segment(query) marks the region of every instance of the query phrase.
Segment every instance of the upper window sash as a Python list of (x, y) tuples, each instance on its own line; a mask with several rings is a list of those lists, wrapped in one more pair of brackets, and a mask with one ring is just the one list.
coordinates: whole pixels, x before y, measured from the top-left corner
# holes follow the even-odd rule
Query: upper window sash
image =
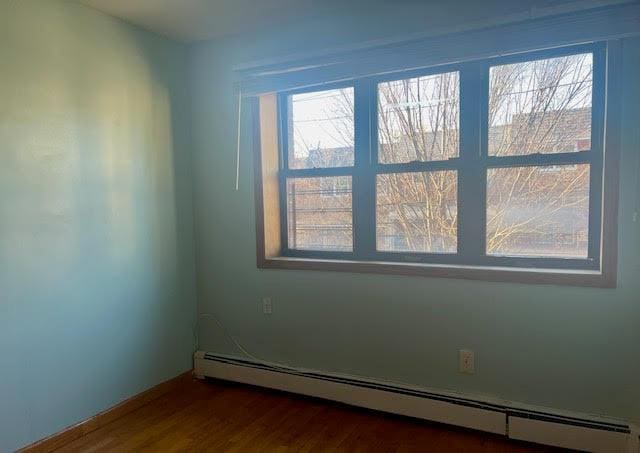
[[(280, 93), (278, 97), (279, 136), (281, 145), (280, 164), (281, 170), (296, 172), (300, 170), (344, 169), (351, 168), (355, 165), (355, 138), (356, 134), (355, 115), (352, 115), (350, 131), (346, 130), (349, 126), (345, 127), (342, 120), (349, 121), (346, 117), (346, 112), (341, 113), (331, 112), (331, 109), (343, 108), (345, 103), (341, 103), (337, 98), (341, 92), (349, 92), (353, 99), (355, 88), (352, 82), (345, 83), (333, 83), (317, 87), (294, 90)], [(340, 146), (352, 149), (339, 156), (323, 155), (322, 151), (328, 148), (340, 149)], [(320, 155), (320, 159), (314, 159), (310, 155), (307, 162), (300, 164), (301, 159), (297, 159), (295, 153), (314, 151), (316, 155)], [(300, 135), (306, 132), (308, 136), (306, 142), (299, 141)], [(320, 143), (319, 139), (330, 140), (330, 143)], [(297, 123), (295, 117), (297, 112), (300, 119)], [(328, 123), (323, 126), (324, 130), (321, 129), (320, 123)], [(299, 104), (294, 107), (294, 103)]]

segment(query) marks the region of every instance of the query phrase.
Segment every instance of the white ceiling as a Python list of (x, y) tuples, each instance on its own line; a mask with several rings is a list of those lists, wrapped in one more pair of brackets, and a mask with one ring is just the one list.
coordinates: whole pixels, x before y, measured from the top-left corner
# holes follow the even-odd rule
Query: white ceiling
[(187, 41), (199, 40), (241, 33), (246, 31), (273, 26), (292, 20), (346, 8), (352, 8), (356, 4), (362, 5), (367, 0), (77, 0), (79, 2), (157, 33), (177, 39)]
[(337, 17), (351, 13), (357, 15), (378, 9), (392, 13), (404, 11), (404, 22), (414, 21), (411, 11), (422, 11), (418, 16), (424, 16), (425, 22), (446, 23), (460, 15), (471, 17), (485, 15), (492, 16), (524, 11), (535, 11), (535, 8), (550, 9), (569, 7), (574, 10), (607, 4), (624, 2), (628, 0), (403, 0), (75, 0), (104, 12), (156, 33), (180, 40), (191, 41), (207, 39), (259, 30), (270, 29), (307, 18)]

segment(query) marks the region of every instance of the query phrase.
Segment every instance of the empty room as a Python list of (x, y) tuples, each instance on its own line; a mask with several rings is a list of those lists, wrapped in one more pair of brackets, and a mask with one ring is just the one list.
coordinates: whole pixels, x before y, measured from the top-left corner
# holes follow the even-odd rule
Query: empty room
[(556, 452), (640, 453), (640, 0), (0, 0), (0, 452), (351, 452)]

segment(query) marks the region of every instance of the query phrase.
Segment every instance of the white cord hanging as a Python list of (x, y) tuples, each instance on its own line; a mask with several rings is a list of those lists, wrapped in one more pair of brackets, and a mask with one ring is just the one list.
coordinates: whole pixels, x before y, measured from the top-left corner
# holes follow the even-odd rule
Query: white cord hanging
[(196, 323), (194, 327), (194, 336), (196, 345), (196, 349), (199, 349), (199, 326), (201, 318), (208, 318), (213, 319), (215, 323), (219, 326), (222, 332), (234, 345), (239, 351), (247, 357), (258, 361), (262, 360), (249, 353), (239, 342), (225, 327), (222, 323), (217, 316), (212, 313), (202, 313), (198, 315)]
[[(246, 357), (251, 359), (255, 362), (266, 364), (274, 368), (285, 372), (306, 373), (319, 373), (323, 372), (317, 369), (306, 368), (290, 365), (275, 363), (266, 361), (255, 356), (245, 349), (242, 345), (225, 327), (218, 317), (213, 313), (203, 313), (199, 314), (194, 327), (194, 337), (196, 350), (200, 350), (199, 337), (199, 323), (201, 319), (208, 318), (212, 319), (218, 326), (223, 335), (227, 337), (240, 352)], [(347, 377), (353, 378), (356, 376), (343, 375)]]
[(238, 92), (238, 106), (237, 129), (237, 139), (236, 162), (236, 167), (235, 190), (238, 191), (239, 189), (240, 161), (241, 134), (241, 125), (242, 103), (242, 92), (240, 89)]
[(639, 149), (636, 158), (635, 180), (635, 184), (634, 199), (635, 199), (633, 216), (632, 218), (633, 222), (638, 222), (640, 214), (640, 151)]

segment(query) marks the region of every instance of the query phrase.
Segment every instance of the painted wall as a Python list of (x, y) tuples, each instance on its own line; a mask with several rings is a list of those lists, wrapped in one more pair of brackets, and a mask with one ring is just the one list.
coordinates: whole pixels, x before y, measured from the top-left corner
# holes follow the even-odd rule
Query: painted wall
[[(637, 124), (640, 113), (640, 39), (624, 41), (624, 99), (622, 169), (619, 224), (620, 234), (618, 287), (614, 290), (480, 282), (461, 280), (302, 271), (264, 270), (256, 269), (254, 204), (251, 157), (251, 116), (243, 115), (240, 191), (234, 192), (237, 100), (233, 96), (231, 67), (237, 63), (335, 45), (451, 26), (517, 12), (536, 2), (491, 1), (435, 7), (402, 8), (394, 11), (371, 7), (366, 14), (327, 17), (282, 28), (275, 32), (199, 44), (192, 51), (193, 83), (194, 155), (196, 252), (199, 313), (215, 313), (233, 336), (254, 355), (265, 360), (309, 368), (367, 376), (423, 386), (490, 396), (557, 408), (640, 420), (640, 245), (640, 222), (633, 223), (633, 211), (638, 199), (635, 168), (640, 157), (640, 134)], [(204, 317), (200, 326), (200, 350), (241, 355), (212, 319)], [(463, 347), (476, 350), (477, 374), (469, 376), (457, 373), (457, 351)], [(261, 297), (273, 297), (274, 313), (268, 317), (261, 313)]]
[(189, 95), (186, 76), (186, 48), (151, 35), (74, 2), (53, 0), (4, 0), (0, 2), (0, 452), (10, 451), (78, 422), (156, 384), (191, 368), (195, 311), (191, 169), (189, 150)]

